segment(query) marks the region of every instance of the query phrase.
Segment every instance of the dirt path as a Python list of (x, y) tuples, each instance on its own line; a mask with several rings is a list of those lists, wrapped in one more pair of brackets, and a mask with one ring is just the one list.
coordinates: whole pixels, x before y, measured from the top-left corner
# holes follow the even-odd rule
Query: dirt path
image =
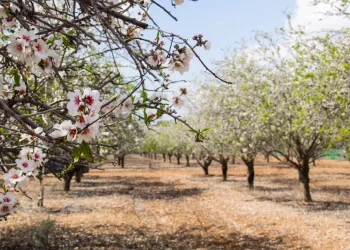
[[(55, 232), (49, 242), (53, 248), (70, 249), (232, 249), (349, 249), (350, 235), (350, 167), (347, 162), (323, 161), (318, 163), (318, 167), (312, 169), (312, 194), (315, 201), (312, 205), (299, 202), (299, 191), (297, 187), (297, 173), (274, 162), (268, 164), (261, 160), (256, 168), (255, 190), (251, 191), (246, 188), (245, 177), (245, 166), (238, 164), (229, 168), (229, 181), (221, 181), (220, 168), (214, 165), (210, 170), (211, 176), (205, 177), (199, 167), (185, 168), (153, 160), (151, 170), (148, 166), (150, 160), (136, 155), (127, 156), (126, 165), (127, 169), (120, 169), (107, 166), (105, 171), (92, 171), (83, 178), (81, 183), (72, 183), (72, 190), (66, 195), (62, 190), (62, 183), (49, 176), (46, 180), (46, 193), (45, 208), (38, 211), (35, 203), (24, 199), (21, 210), (18, 215), (0, 223), (0, 249), (34, 249), (37, 243), (31, 241), (33, 226), (49, 216), (56, 221)], [(27, 191), (36, 195), (38, 186)], [(28, 240), (18, 240), (20, 236)]]

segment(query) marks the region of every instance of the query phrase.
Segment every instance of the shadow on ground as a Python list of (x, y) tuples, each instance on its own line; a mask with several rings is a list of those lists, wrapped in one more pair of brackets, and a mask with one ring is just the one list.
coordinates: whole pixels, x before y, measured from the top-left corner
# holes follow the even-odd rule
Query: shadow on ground
[[(312, 212), (325, 211), (350, 210), (350, 202), (346, 202), (342, 200), (341, 196), (345, 197), (350, 194), (350, 189), (345, 187), (339, 187), (323, 186), (315, 188), (311, 188), (311, 195), (314, 197), (323, 197), (325, 196), (330, 197), (328, 201), (314, 199), (314, 201), (309, 203), (301, 202), (300, 197), (296, 197), (295, 193), (299, 193), (302, 194), (299, 184), (298, 180), (287, 179), (283, 180), (273, 179), (272, 183), (280, 185), (278, 186), (272, 186), (267, 183), (266, 186), (261, 185), (255, 187), (254, 192), (257, 200), (262, 201), (269, 201), (279, 203), (290, 206), (294, 207), (298, 207)], [(295, 191), (294, 194), (290, 191)]]
[(115, 249), (147, 249), (152, 250), (179, 249), (238, 249), (283, 249), (283, 243), (281, 238), (275, 239), (271, 239), (264, 237), (254, 237), (237, 233), (231, 233), (224, 236), (219, 236), (213, 237), (203, 229), (197, 228), (180, 228), (176, 231), (172, 233), (162, 233), (146, 227), (136, 228), (125, 225), (117, 226), (112, 226), (103, 224), (95, 226), (96, 232), (86, 231), (82, 228), (69, 228), (56, 226), (50, 230), (48, 237), (40, 239), (34, 236), (32, 232), (37, 229), (32, 227), (16, 229), (12, 229), (6, 232), (0, 232), (1, 239), (0, 246), (1, 249), (18, 249), (22, 250), (33, 249), (74, 249), (78, 247), (80, 249), (98, 249), (102, 248)]
[[(68, 193), (69, 196), (78, 197), (108, 196), (119, 195), (126, 195), (145, 200), (173, 200), (180, 199), (184, 197), (195, 196), (199, 195), (206, 189), (196, 188), (184, 188), (179, 184), (161, 182), (156, 178), (132, 177), (119, 177), (103, 177), (97, 178), (85, 177), (81, 183), (74, 183), (71, 189)], [(54, 192), (59, 193), (63, 193), (62, 189), (55, 189)]]

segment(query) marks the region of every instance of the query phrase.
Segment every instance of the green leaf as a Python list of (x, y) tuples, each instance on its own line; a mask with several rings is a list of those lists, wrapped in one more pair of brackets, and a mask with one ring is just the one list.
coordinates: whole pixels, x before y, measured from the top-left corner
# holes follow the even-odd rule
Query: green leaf
[(83, 141), (80, 145), (80, 149), (83, 156), (85, 157), (87, 161), (92, 162), (93, 162), (93, 158), (91, 149), (89, 145), (83, 140)]
[(143, 90), (141, 90), (141, 98), (143, 98), (143, 103), (144, 103), (148, 100), (147, 95), (147, 93)]
[(63, 37), (63, 43), (67, 48), (69, 46), (70, 42), (70, 41), (67, 37)]
[(147, 112), (146, 114), (146, 110), (145, 108), (143, 114), (144, 112), (144, 119), (147, 124), (148, 119)]
[(134, 84), (127, 84), (126, 87), (128, 90), (133, 90), (135, 86)]
[(20, 84), (20, 77), (18, 73), (18, 70), (14, 70), (13, 76), (14, 75), (15, 86), (19, 86)]
[(73, 148), (72, 155), (73, 161), (76, 162), (78, 161), (80, 156), (82, 152), (79, 147), (74, 146)]
[(343, 67), (348, 70), (350, 69), (350, 65), (346, 63), (343, 63)]

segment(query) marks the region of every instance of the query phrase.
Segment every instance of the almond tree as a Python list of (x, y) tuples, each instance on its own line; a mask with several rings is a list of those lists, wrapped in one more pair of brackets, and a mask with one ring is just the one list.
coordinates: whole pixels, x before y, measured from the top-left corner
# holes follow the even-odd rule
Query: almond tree
[[(240, 87), (239, 98), (243, 102), (248, 99), (252, 100), (246, 107), (245, 112), (251, 123), (253, 129), (263, 136), (264, 149), (272, 156), (296, 169), (299, 174), (299, 180), (302, 186), (305, 201), (312, 201), (309, 184), (309, 164), (316, 159), (322, 157), (324, 150), (335, 145), (349, 136), (348, 119), (349, 88), (348, 83), (348, 43), (349, 35), (345, 31), (334, 37), (327, 35), (308, 36), (301, 30), (297, 32), (295, 34), (288, 44), (283, 46), (277, 45), (272, 38), (260, 40), (260, 47), (249, 51), (245, 50), (251, 60), (256, 60), (261, 70), (249, 70), (246, 74), (257, 75), (256, 80), (245, 83)], [(226, 72), (231, 72), (230, 67), (222, 67)], [(259, 121), (260, 125), (254, 128), (255, 121)], [(226, 61), (227, 66), (232, 65), (230, 61)], [(287, 51), (283, 55), (281, 51)]]
[[(167, 13), (170, 18), (176, 19), (166, 7), (156, 1), (136, 0), (100, 0), (96, 1), (76, 0), (52, 0), (48, 1), (22, 0), (13, 1), (1, 1), (0, 6), (1, 37), (0, 44), (1, 83), (0, 100), (1, 131), (0, 166), (4, 174), (3, 194), (1, 192), (0, 217), (5, 218), (13, 213), (17, 205), (15, 192), (21, 192), (28, 179), (43, 178), (43, 166), (46, 160), (53, 160), (68, 165), (65, 169), (55, 175), (59, 178), (69, 175), (83, 161), (93, 162), (94, 158), (99, 157), (97, 148), (102, 146), (117, 150), (113, 143), (109, 145), (100, 143), (100, 126), (111, 127), (106, 122), (108, 116), (130, 115), (141, 119), (147, 124), (152, 120), (166, 114), (182, 123), (176, 112), (176, 105), (182, 97), (180, 92), (171, 99), (162, 98), (156, 102), (150, 98), (153, 94), (165, 90), (172, 84), (171, 75), (175, 72), (182, 74), (189, 70), (191, 60), (195, 57), (199, 58), (197, 51), (210, 48), (210, 43), (201, 35), (194, 36), (191, 42), (176, 34), (162, 30), (156, 17), (150, 15), (152, 8), (159, 8)], [(146, 114), (148, 109), (156, 109), (157, 116), (151, 118)], [(176, 6), (185, 2), (168, 0), (168, 5), (172, 4)], [(199, 132), (186, 123), (185, 124), (199, 136)], [(203, 63), (204, 67), (216, 77), (220, 79)], [(155, 83), (151, 88), (150, 81)]]

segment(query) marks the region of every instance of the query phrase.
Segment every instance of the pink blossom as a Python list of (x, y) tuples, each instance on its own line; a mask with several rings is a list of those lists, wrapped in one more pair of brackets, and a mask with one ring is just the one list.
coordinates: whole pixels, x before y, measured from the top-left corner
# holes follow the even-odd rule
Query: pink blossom
[(10, 27), (14, 24), (15, 21), (15, 17), (10, 15), (4, 18), (3, 19), (2, 21), (5, 26)]
[(0, 204), (0, 216), (11, 215), (13, 215), (14, 211), (13, 206), (10, 204), (6, 202), (2, 202), (4, 203)]
[(17, 32), (16, 35), (18, 38), (23, 40), (27, 42), (28, 45), (33, 41), (38, 38), (38, 36), (34, 34), (38, 32), (34, 30), (28, 30), (24, 28), (23, 28)]
[(34, 171), (35, 166), (35, 162), (33, 160), (23, 159), (16, 159), (15, 161), (17, 165), (17, 167), (21, 169), (23, 173), (26, 173), (24, 174)]
[(16, 203), (17, 199), (13, 194), (12, 192), (6, 192), (5, 194), (1, 194), (0, 192), (0, 203), (5, 202), (6, 202), (11, 205), (14, 205)]
[(3, 98), (4, 100), (11, 99), (12, 97), (12, 91), (10, 90), (8, 85), (3, 85), (5, 86), (2, 86), (0, 94)]
[(19, 170), (17, 170), (13, 168), (9, 170), (9, 172), (4, 174), (4, 178), (5, 182), (7, 182), (11, 184), (15, 184), (23, 181), (26, 177), (21, 174), (23, 173)]
[(32, 159), (36, 162), (40, 164), (41, 162), (42, 164), (44, 157), (45, 159), (46, 154), (44, 153), (43, 153), (42, 149), (36, 147), (35, 146), (34, 151), (32, 155)]
[(99, 91), (95, 90), (91, 90), (90, 88), (85, 88), (83, 94), (83, 100), (91, 111), (92, 110), (100, 111), (102, 104), (99, 99), (100, 99), (100, 95)]
[(45, 59), (48, 58), (49, 54), (49, 49), (47, 44), (41, 39), (37, 39), (37, 41), (33, 43), (33, 47), (35, 55), (41, 59)]
[[(92, 123), (97, 119), (95, 119), (88, 115), (84, 115), (79, 117), (79, 122), (77, 122), (77, 127), (84, 130), (77, 135), (77, 142), (80, 143), (84, 140), (87, 142), (88, 142), (96, 138), (97, 135), (99, 135), (99, 126), (100, 126), (99, 122)], [(92, 124), (85, 129), (84, 129), (88, 124)]]
[(26, 86), (24, 82), (22, 81), (20, 84), (20, 86), (14, 88), (17, 92), (18, 90), (18, 93), (21, 97), (25, 95), (26, 93)]
[(84, 110), (84, 104), (82, 100), (81, 93), (79, 90), (75, 90), (74, 92), (68, 92), (67, 97), (68, 95), (69, 101), (67, 107), (69, 115), (75, 116), (81, 114)]

